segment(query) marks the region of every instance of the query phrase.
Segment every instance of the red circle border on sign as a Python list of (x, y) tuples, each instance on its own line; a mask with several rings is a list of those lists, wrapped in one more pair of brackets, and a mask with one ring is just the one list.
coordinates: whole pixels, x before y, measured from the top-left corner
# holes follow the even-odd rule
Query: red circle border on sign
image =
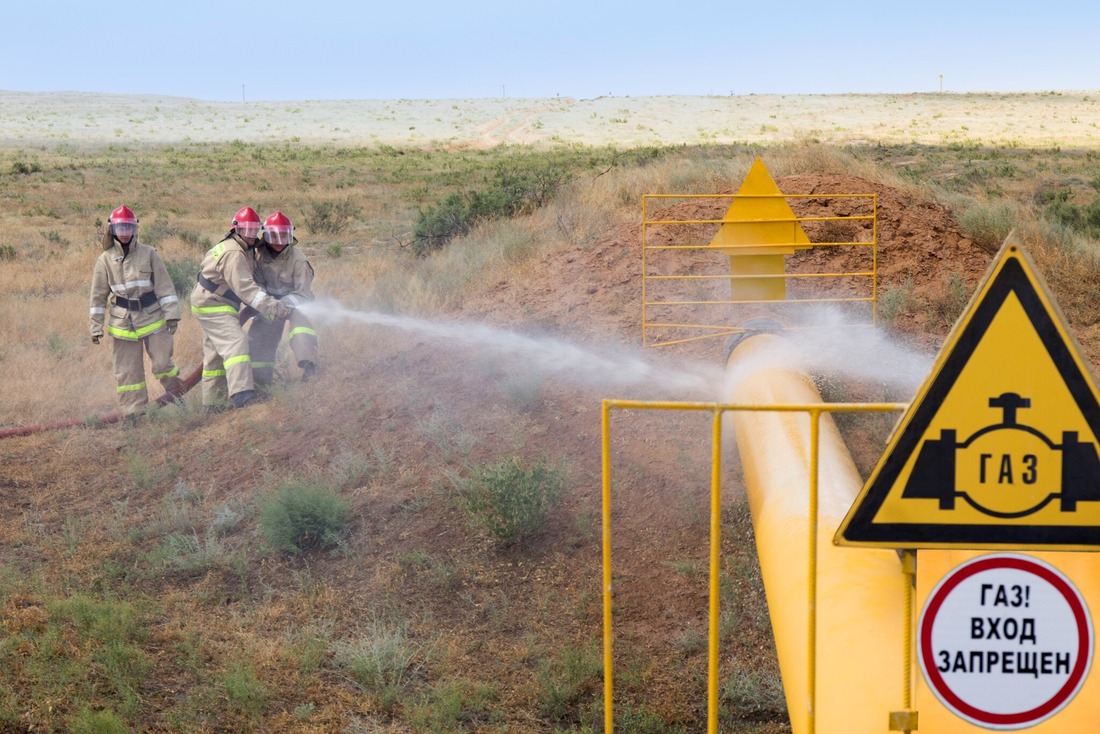
[[(1080, 685), (1089, 666), (1091, 638), (1088, 614), (1079, 594), (1064, 578), (1049, 567), (1033, 559), (1014, 555), (982, 556), (954, 570), (934, 591), (921, 616), (919, 635), (920, 654), (924, 670), (931, 686), (956, 712), (976, 722), (1005, 727), (1019, 727), (1031, 725), (1047, 718), (1067, 703)], [(935, 664), (931, 638), (931, 622), (947, 597), (958, 584), (976, 574), (989, 570), (1002, 568), (1030, 572), (1051, 584), (1068, 602), (1074, 617), (1080, 642), (1075, 666), (1066, 682), (1058, 692), (1045, 703), (1030, 710), (1011, 714), (999, 714), (985, 711), (963, 701), (947, 685)]]

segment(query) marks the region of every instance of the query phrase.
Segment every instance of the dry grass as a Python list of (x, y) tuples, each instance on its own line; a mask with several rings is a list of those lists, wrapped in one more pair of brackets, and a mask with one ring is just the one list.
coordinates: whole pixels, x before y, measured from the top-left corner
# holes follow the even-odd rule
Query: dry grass
[[(530, 454), (561, 439), (561, 426), (585, 405), (565, 390), (509, 385), (492, 361), (432, 354), (414, 339), (370, 326), (356, 329), (322, 327), (329, 392), (309, 392), (294, 381), (279, 387), (275, 409), (208, 419), (193, 408), (158, 413), (139, 430), (67, 431), (29, 436), (7, 455), (3, 476), (13, 504), (3, 529), (0, 605), (7, 640), (19, 620), (31, 651), (38, 610), (78, 593), (123, 596), (139, 604), (149, 632), (140, 656), (150, 667), (139, 711), (127, 721), (157, 731), (555, 731), (536, 711), (552, 707), (561, 731), (596, 731), (600, 693), (588, 663), (572, 681), (562, 667), (599, 637), (598, 604), (576, 568), (592, 569), (595, 533), (575, 496), (554, 537), (562, 542), (501, 556), (462, 532), (447, 499), (445, 477), (464, 461), (489, 462), (501, 449)], [(87, 286), (105, 214), (123, 201), (135, 208), (166, 260), (191, 260), (220, 235), (239, 204), (282, 209), (299, 223), (313, 202), (354, 199), (361, 212), (343, 232), (315, 236), (299, 225), (299, 239), (317, 269), (316, 290), (352, 308), (388, 310), (444, 318), (482, 288), (546, 267), (555, 251), (591, 247), (617, 228), (637, 228), (641, 194), (732, 191), (761, 151), (774, 175), (836, 171), (900, 186), (963, 211), (996, 202), (1008, 208), (1071, 320), (1087, 329), (1100, 321), (1091, 291), (1098, 271), (1092, 242), (1043, 224), (1029, 195), (1057, 167), (1059, 180), (1087, 179), (1091, 158), (1019, 151), (998, 180), (971, 151), (913, 147), (844, 149), (812, 144), (674, 149), (642, 165), (584, 172), (563, 189), (550, 205), (518, 220), (482, 225), (432, 258), (416, 260), (405, 246), (416, 211), (510, 156), (508, 149), (485, 154), (225, 144), (132, 150), (8, 150), (0, 155), (0, 245), (13, 247), (15, 258), (0, 258), (0, 413), (6, 426), (85, 417), (114, 408), (109, 346), (92, 347), (87, 338)], [(353, 507), (353, 535), (337, 552), (291, 561), (265, 551), (257, 541), (255, 509), (266, 492), (290, 475), (336, 482)], [(394, 619), (409, 640), (432, 643), (401, 704), (379, 693), (365, 702), (362, 682), (349, 682), (348, 666), (332, 663), (337, 650), (362, 652), (365, 618)], [(22, 670), (18, 697), (0, 685), (0, 728), (18, 720), (48, 731), (64, 731), (72, 711), (47, 712), (54, 693), (31, 687), (33, 671)], [(672, 668), (647, 660), (643, 649), (624, 665), (623, 695), (642, 697), (645, 674), (697, 664), (698, 645), (683, 644)], [(47, 667), (36, 673), (54, 677), (63, 698), (119, 711), (119, 699), (103, 687)], [(694, 730), (690, 697), (680, 689), (663, 702), (670, 724), (637, 708), (649, 731), (676, 731), (676, 716)], [(188, 315), (177, 337), (177, 362), (186, 369), (201, 360), (201, 333)], [(750, 557), (733, 583), (748, 612), (760, 608)], [(735, 649), (760, 650), (761, 619), (731, 635)], [(782, 721), (738, 722), (736, 731), (784, 731)], [(467, 680), (480, 664), (494, 688), (482, 691)], [(89, 642), (72, 656), (92, 669), (96, 650)], [(14, 161), (34, 159), (41, 171), (12, 174)], [(462, 721), (437, 718), (454, 701)], [(203, 553), (183, 551), (189, 536)]]

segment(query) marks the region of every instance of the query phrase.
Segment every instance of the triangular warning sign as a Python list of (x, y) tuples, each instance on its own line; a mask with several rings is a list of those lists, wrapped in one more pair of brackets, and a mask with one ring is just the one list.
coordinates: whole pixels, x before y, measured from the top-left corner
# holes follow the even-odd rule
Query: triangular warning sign
[(1007, 238), (984, 282), (948, 338), (929, 378), (909, 407), (879, 463), (836, 534), (836, 544), (902, 548), (1100, 549), (1100, 395), (1076, 344), (1046, 286), (1013, 233)]

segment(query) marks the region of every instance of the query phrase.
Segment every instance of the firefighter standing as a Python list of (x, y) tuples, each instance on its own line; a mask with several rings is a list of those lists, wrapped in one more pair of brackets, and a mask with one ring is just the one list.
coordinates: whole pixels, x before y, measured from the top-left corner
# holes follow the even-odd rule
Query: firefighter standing
[(299, 368), (303, 369), (302, 381), (308, 381), (316, 375), (318, 360), (318, 341), (316, 332), (310, 320), (298, 310), (297, 306), (315, 300), (311, 289), (314, 272), (307, 258), (296, 245), (292, 222), (280, 210), (265, 219), (262, 237), (263, 244), (256, 247), (256, 279), (268, 293), (285, 304), (295, 308), (287, 318), (276, 318), (272, 320), (253, 318), (249, 331), (249, 347), (256, 386), (263, 388), (270, 386), (273, 378), (275, 358), (285, 325), (289, 321), (289, 344)]
[(136, 236), (138, 221), (131, 209), (123, 205), (111, 212), (102, 243), (103, 249), (94, 266), (90, 294), (90, 331), (93, 344), (99, 344), (105, 332), (112, 337), (114, 370), (122, 415), (135, 416), (146, 408), (148, 401), (145, 373), (144, 351), (150, 356), (153, 373), (170, 396), (177, 397), (181, 388), (178, 368), (172, 361), (174, 336), (180, 317), (179, 301), (173, 282), (159, 254), (153, 247), (140, 243)]
[(235, 215), (230, 232), (204, 255), (196, 285), (191, 296), (191, 311), (197, 318), (204, 334), (204, 360), (202, 378), (202, 398), (204, 407), (210, 411), (224, 409), (227, 394), (234, 408), (240, 408), (257, 400), (250, 360), (248, 339), (238, 317), (243, 305), (258, 311), (260, 319), (285, 318), (291, 314), (292, 309), (269, 295), (253, 280), (253, 251), (260, 233), (260, 219), (252, 208), (244, 207)]

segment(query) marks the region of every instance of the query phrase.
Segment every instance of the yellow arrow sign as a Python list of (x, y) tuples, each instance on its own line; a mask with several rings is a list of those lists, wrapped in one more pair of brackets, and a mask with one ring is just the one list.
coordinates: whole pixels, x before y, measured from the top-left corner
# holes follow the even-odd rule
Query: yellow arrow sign
[(786, 279), (781, 277), (785, 271), (785, 256), (810, 247), (811, 243), (793, 211), (759, 156), (750, 168), (709, 246), (721, 250), (729, 256), (732, 301), (780, 301), (786, 299)]
[(760, 158), (755, 160), (723, 218), (722, 222), (709, 247), (724, 249), (731, 256), (791, 254), (797, 249), (806, 249), (813, 246), (790, 205)]
[(1010, 234), (979, 291), (948, 338), (931, 375), (907, 411), (879, 463), (833, 539), (837, 544), (903, 548), (1100, 549), (1100, 395), (1076, 344), (1045, 285), (1015, 236)]

